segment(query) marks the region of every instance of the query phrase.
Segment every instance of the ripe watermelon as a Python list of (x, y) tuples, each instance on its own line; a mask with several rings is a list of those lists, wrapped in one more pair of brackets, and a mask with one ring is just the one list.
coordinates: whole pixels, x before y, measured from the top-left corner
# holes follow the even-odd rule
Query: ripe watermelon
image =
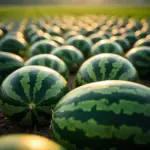
[(137, 47), (130, 50), (125, 56), (134, 66), (138, 72), (139, 75), (142, 76), (149, 75), (150, 71), (150, 47), (144, 46), (140, 46), (142, 47)]
[(14, 36), (8, 36), (4, 37), (2, 40), (1, 38), (0, 45), (0, 49), (1, 51), (10, 52), (16, 54), (21, 54), (21, 51), (25, 51), (26, 49), (26, 44), (27, 44), (25, 40), (22, 38), (18, 38)]
[(69, 71), (73, 73), (77, 71), (80, 66), (83, 62), (84, 61), (84, 57), (82, 53), (76, 48), (73, 46), (65, 45), (67, 46), (62, 46), (55, 49), (51, 52), (51, 54), (55, 55), (64, 61), (69, 69)]
[(147, 87), (142, 85), (127, 81), (118, 81), (114, 80), (112, 81), (106, 81), (93, 83), (82, 86), (72, 91), (62, 98), (56, 106), (53, 112), (52, 123), (52, 128), (53, 136), (56, 140), (58, 142), (70, 150), (125, 150), (129, 149), (136, 150), (149, 150), (150, 148), (150, 108), (150, 89)]
[(39, 41), (32, 45), (29, 51), (30, 58), (31, 57), (35, 55), (42, 54), (49, 54), (54, 48), (58, 47), (58, 44), (53, 41), (49, 40), (41, 40), (43, 41)]
[(0, 85), (2, 82), (9, 74), (18, 69), (21, 67), (23, 67), (24, 63), (24, 60), (19, 56), (15, 54), (7, 52), (1, 52), (0, 50)]
[(11, 74), (6, 78), (2, 84), (1, 89), (1, 103), (3, 112), (8, 118), (9, 119), (15, 123), (20, 125), (21, 126), (31, 126), (36, 124), (39, 125), (44, 125), (48, 123), (51, 115), (51, 108), (53, 108), (56, 103), (68, 92), (67, 82), (66, 81), (60, 74), (53, 70), (49, 68), (40, 66), (27, 66), (17, 70)]
[(67, 79), (69, 74), (69, 71), (65, 63), (60, 58), (50, 54), (40, 54), (35, 56), (34, 56), (30, 58), (30, 59), (25, 62), (25, 66), (29, 66), (33, 65), (44, 66), (52, 69), (56, 71), (62, 75), (65, 79)]
[(120, 44), (120, 45), (124, 51), (125, 52), (129, 50), (130, 48), (130, 44), (128, 40), (120, 36), (113, 36), (113, 38), (112, 36), (110, 40), (119, 44)]
[(92, 41), (88, 38), (85, 37), (81, 35), (76, 35), (78, 36), (75, 36), (71, 38), (69, 38), (67, 42), (69, 46), (70, 45), (74, 46), (81, 51), (86, 58), (89, 56), (91, 49), (92, 45)]
[(134, 47), (145, 46), (149, 46), (150, 48), (150, 39), (143, 38), (143, 39), (138, 40), (134, 45)]
[(93, 34), (89, 37), (93, 43), (94, 44), (102, 40), (108, 38), (105, 36), (100, 34), (94, 33), (96, 34)]
[(128, 40), (131, 46), (131, 48), (134, 44), (135, 43), (138, 41), (138, 37), (136, 35), (132, 34), (127, 33), (129, 34), (124, 34), (123, 37)]
[(90, 55), (92, 56), (103, 53), (112, 53), (120, 55), (123, 55), (124, 53), (122, 48), (118, 43), (114, 42), (113, 42), (110, 40), (100, 40), (102, 41), (98, 42), (92, 46), (91, 52)]
[(56, 143), (44, 137), (36, 135), (26, 134), (11, 134), (9, 135), (1, 136), (0, 139), (0, 150), (64, 150), (66, 149)]
[(120, 56), (115, 54), (110, 54), (106, 53), (104, 54), (100, 54), (92, 57), (83, 63), (78, 72), (76, 78), (76, 85), (79, 86), (89, 83), (94, 82), (106, 80), (124, 80), (137, 82), (138, 81), (138, 77), (137, 72), (133, 65), (126, 59)]

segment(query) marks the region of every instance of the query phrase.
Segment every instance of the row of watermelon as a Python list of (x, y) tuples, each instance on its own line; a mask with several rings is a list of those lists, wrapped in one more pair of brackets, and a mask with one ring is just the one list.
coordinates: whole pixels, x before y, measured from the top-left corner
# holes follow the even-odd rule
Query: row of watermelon
[[(79, 51), (83, 58), (82, 62), (79, 66), (74, 63), (78, 69), (81, 64), (81, 66), (77, 74), (77, 86), (84, 85), (69, 92), (67, 85), (67, 81), (58, 73), (52, 69), (55, 65), (54, 60), (61, 60), (55, 56), (48, 54), (35, 56), (26, 61), (24, 65), (29, 65), (35, 63), (34, 65), (43, 65), (41, 66), (27, 66), (23, 67), (23, 60), (18, 56), (15, 58), (11, 58), (15, 55), (8, 56), (11, 60), (15, 60), (16, 64), (21, 64), (21, 69), (18, 69), (9, 75), (2, 84), (0, 93), (1, 104), (4, 114), (13, 122), (21, 126), (42, 125), (49, 124), (52, 115), (52, 121), (51, 125), (53, 133), (53, 137), (61, 144), (68, 149), (83, 149), (87, 150), (92, 149), (96, 150), (103, 149), (150, 149), (149, 136), (150, 138), (149, 129), (150, 122), (149, 119), (149, 108), (150, 88), (132, 82), (124, 81), (116, 81), (116, 79), (121, 80), (126, 80), (138, 82), (138, 75), (133, 65), (126, 59), (116, 54), (110, 54), (108, 40), (103, 40), (97, 43), (106, 43), (104, 54), (99, 54), (90, 58), (83, 63), (84, 57), (81, 48), (84, 47), (82, 43), (78, 49), (72, 46), (68, 46), (56, 47), (55, 51), (60, 53), (59, 57), (65, 62), (61, 61), (69, 68), (73, 69), (74, 66), (72, 60), (78, 61), (78, 55), (73, 57), (65, 52), (65, 54), (62, 53), (63, 49), (77, 49), (75, 50), (64, 50), (74, 52)], [(149, 51), (148, 44), (147, 47), (142, 46), (131, 50), (126, 54), (126, 58), (130, 53), (130, 58), (136, 62), (135, 64), (143, 68), (144, 72), (148, 73)], [(8, 59), (4, 59), (7, 53), (1, 52), (3, 61), (1, 67), (5, 68), (6, 64), (3, 62)], [(58, 72), (63, 68), (59, 63), (56, 68)], [(8, 69), (13, 63), (8, 62)], [(110, 80), (112, 81), (95, 82), (95, 81)], [(112, 46), (115, 43), (109, 41)], [(66, 60), (70, 61), (67, 65)], [(94, 82), (96, 83), (87, 84), (87, 83)], [(52, 63), (49, 65), (50, 59)]]

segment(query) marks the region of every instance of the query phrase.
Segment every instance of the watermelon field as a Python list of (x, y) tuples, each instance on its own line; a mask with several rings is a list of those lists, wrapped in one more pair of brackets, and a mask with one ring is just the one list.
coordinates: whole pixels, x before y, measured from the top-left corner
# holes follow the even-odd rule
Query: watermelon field
[(0, 6), (0, 150), (128, 150), (150, 150), (150, 10), (150, 6), (140, 5), (103, 5), (101, 6), (10, 6)]

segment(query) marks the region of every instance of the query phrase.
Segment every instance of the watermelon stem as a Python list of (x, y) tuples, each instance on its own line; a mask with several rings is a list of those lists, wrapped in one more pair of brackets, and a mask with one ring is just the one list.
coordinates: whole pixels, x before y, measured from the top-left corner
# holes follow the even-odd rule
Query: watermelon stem
[(36, 105), (34, 103), (30, 103), (29, 106), (30, 111), (31, 110), (35, 109)]

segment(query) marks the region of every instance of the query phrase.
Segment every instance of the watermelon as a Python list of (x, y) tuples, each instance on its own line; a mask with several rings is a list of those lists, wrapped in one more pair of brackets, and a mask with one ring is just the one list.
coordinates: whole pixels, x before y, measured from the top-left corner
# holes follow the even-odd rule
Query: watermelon
[(50, 39), (55, 42), (59, 45), (60, 45), (60, 46), (65, 44), (65, 41), (62, 37), (58, 36), (52, 36)]
[(146, 37), (148, 33), (141, 30), (139, 30), (135, 32), (135, 34), (139, 39), (144, 38)]
[(120, 36), (114, 36), (110, 38), (110, 40), (119, 44), (122, 48), (124, 52), (128, 51), (130, 48), (130, 44), (128, 40)]
[(50, 35), (48, 33), (44, 33), (39, 35), (37, 34), (33, 35), (31, 38), (31, 44), (33, 44), (39, 41), (46, 40), (50, 39)]
[(90, 55), (92, 56), (103, 53), (112, 53), (120, 55), (123, 55), (124, 53), (122, 48), (118, 43), (114, 42), (110, 41), (112, 40), (104, 39), (106, 40), (100, 40), (102, 41), (98, 42), (92, 46), (91, 52)]
[(150, 39), (143, 38), (139, 40), (134, 44), (134, 47), (145, 46), (149, 46), (150, 48)]
[(65, 45), (67, 46), (62, 46), (54, 49), (51, 53), (51, 54), (55, 55), (64, 61), (69, 69), (70, 72), (73, 73), (77, 71), (80, 66), (83, 62), (84, 61), (84, 57), (82, 53), (76, 48), (73, 46)]
[(64, 148), (51, 140), (48, 139), (44, 137), (38, 135), (26, 134), (12, 134), (8, 135), (2, 136), (0, 138), (0, 150), (65, 150), (65, 148)]
[(106, 39), (106, 36), (95, 33), (96, 34), (93, 34), (89, 37), (93, 43), (94, 44), (100, 41), (101, 40)]
[(42, 40), (40, 41), (39, 41), (34, 44), (30, 47), (29, 53), (30, 57), (40, 54), (49, 54), (54, 48), (58, 47), (58, 44), (53, 41), (49, 40)]
[(19, 56), (15, 54), (7, 52), (4, 52), (0, 51), (0, 85), (2, 82), (9, 74), (18, 69), (21, 67), (23, 67), (24, 63), (24, 60)]
[(52, 69), (46, 67), (38, 66), (27, 66), (19, 69), (14, 72), (7, 77), (2, 84), (1, 89), (1, 95), (0, 100), (1, 98), (1, 104), (4, 115), (13, 122), (18, 125), (22, 126), (47, 125), (51, 116), (51, 110), (55, 105), (68, 91), (67, 83), (65, 79), (58, 73)]
[(104, 54), (100, 54), (92, 57), (83, 63), (78, 72), (76, 78), (76, 85), (79, 86), (89, 83), (94, 82), (106, 80), (124, 80), (136, 82), (138, 81), (138, 77), (137, 72), (134, 66), (126, 59), (121, 56), (114, 54), (110, 54), (106, 53)]
[(56, 71), (62, 75), (65, 79), (67, 79), (69, 74), (69, 71), (66, 65), (59, 57), (49, 54), (41, 54), (34, 56), (29, 59), (25, 62), (25, 66), (29, 66), (33, 65), (44, 66), (52, 69)]
[(135, 43), (138, 41), (138, 37), (132, 33), (132, 34), (127, 33), (129, 34), (124, 34), (123, 37), (128, 40), (131, 46), (131, 48), (134, 44)]
[(66, 34), (65, 32), (64, 39), (66, 39), (66, 40), (74, 36), (77, 36), (79, 34), (75, 31), (68, 31)]
[(130, 50), (125, 56), (134, 66), (138, 72), (138, 73), (140, 76), (144, 76), (149, 75), (150, 71), (150, 47), (144, 46), (139, 46), (141, 47), (137, 47)]
[(150, 108), (150, 90), (148, 87), (135, 83), (127, 81), (119, 81), (114, 80), (112, 81), (105, 81), (88, 84), (75, 89), (62, 98), (57, 104), (53, 112), (52, 123), (52, 131), (54, 139), (69, 150), (128, 150), (126, 149), (135, 150), (150, 150), (150, 116), (149, 112)]
[(11, 36), (5, 36), (2, 40), (1, 38), (0, 45), (0, 51), (10, 52), (16, 54), (21, 54), (21, 51), (25, 51), (26, 49), (26, 44), (27, 44), (25, 40), (23, 39), (25, 38), (18, 38), (14, 36), (15, 37)]
[(69, 38), (67, 42), (69, 46), (70, 45), (74, 46), (81, 51), (86, 58), (89, 56), (91, 49), (92, 45), (92, 41), (88, 38), (85, 37), (81, 35), (76, 35), (78, 36), (75, 36), (71, 38)]

